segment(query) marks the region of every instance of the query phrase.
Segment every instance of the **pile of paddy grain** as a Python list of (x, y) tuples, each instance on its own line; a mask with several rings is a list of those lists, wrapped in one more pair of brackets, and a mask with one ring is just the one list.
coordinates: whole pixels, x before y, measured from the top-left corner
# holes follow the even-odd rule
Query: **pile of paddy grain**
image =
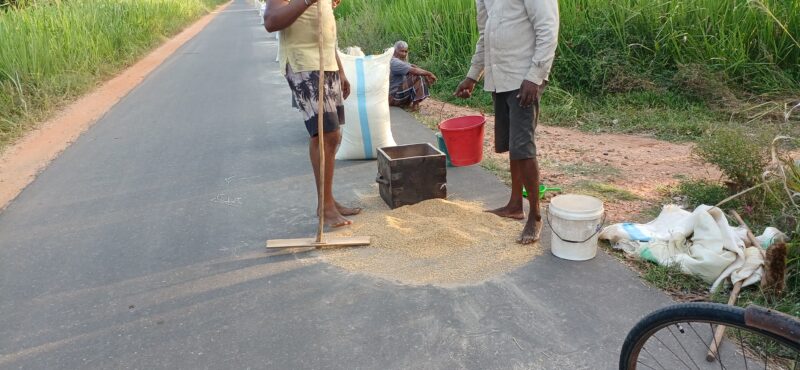
[(363, 199), (365, 209), (362, 214), (353, 218), (354, 226), (333, 233), (340, 236), (365, 235), (372, 236), (372, 244), (366, 247), (356, 248), (329, 249), (322, 251), (322, 258), (331, 264), (352, 272), (362, 273), (412, 285), (460, 285), (477, 283), (492, 277), (515, 269), (527, 263), (540, 253), (538, 244), (523, 246), (515, 242), (523, 226), (521, 222), (503, 218), (484, 212), (480, 204), (467, 202), (436, 199), (390, 210), (377, 195)]

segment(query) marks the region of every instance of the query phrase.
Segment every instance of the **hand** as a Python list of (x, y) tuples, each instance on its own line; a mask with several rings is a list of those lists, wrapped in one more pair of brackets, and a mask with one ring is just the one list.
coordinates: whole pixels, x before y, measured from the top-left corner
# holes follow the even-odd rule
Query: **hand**
[(457, 97), (465, 99), (471, 97), (475, 87), (477, 81), (470, 78), (465, 78), (458, 86), (456, 90), (453, 95)]
[(341, 0), (333, 0), (332, 2), (333, 8), (335, 8), (340, 4)]
[(517, 98), (519, 99), (521, 107), (526, 108), (530, 107), (534, 103), (538, 104), (543, 92), (544, 88), (543, 83), (542, 85), (538, 85), (534, 83), (527, 80), (524, 80), (521, 85)]
[(347, 99), (351, 93), (351, 89), (350, 84), (346, 77), (345, 77), (343, 73), (340, 73), (341, 89), (342, 89), (343, 99)]
[(429, 72), (428, 75), (425, 76), (425, 78), (429, 85), (433, 85), (437, 80), (437, 78), (434, 74)]

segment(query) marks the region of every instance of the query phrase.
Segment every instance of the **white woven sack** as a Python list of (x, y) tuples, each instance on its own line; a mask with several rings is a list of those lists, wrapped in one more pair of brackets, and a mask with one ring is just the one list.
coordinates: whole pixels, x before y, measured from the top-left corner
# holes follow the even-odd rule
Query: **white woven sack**
[(382, 54), (365, 56), (351, 48), (350, 50), (354, 55), (339, 53), (340, 58), (346, 77), (350, 81), (351, 93), (344, 103), (346, 124), (342, 126), (342, 142), (335, 159), (347, 160), (358, 159), (377, 159), (377, 148), (396, 145), (391, 132), (390, 112), (388, 102), (388, 97), (390, 81), (390, 62), (395, 50), (391, 48)]

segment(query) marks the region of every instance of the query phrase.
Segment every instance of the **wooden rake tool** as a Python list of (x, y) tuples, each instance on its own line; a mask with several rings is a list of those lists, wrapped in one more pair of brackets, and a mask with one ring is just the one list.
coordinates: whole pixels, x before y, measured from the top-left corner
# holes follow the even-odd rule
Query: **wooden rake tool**
[(325, 156), (323, 123), (324, 103), (324, 59), (323, 55), (324, 51), (323, 22), (321, 0), (316, 3), (317, 8), (318, 38), (320, 60), (318, 92), (318, 135), (320, 163), (318, 182), (319, 195), (318, 196), (319, 221), (317, 233), (315, 238), (283, 239), (267, 240), (266, 248), (271, 249), (294, 248), (300, 248), (309, 247), (313, 248), (332, 247), (344, 247), (369, 245), (371, 241), (369, 236), (335, 237), (324, 238), (324, 226), (325, 184), (324, 180), (325, 176)]

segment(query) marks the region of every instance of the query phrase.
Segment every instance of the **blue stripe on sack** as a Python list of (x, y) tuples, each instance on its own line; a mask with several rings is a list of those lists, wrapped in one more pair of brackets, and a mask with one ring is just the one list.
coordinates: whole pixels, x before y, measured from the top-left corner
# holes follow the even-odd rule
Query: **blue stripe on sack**
[(651, 240), (651, 238), (643, 234), (641, 230), (640, 230), (632, 223), (623, 223), (623, 228), (628, 234), (632, 240), (642, 241), (643, 242), (647, 242)]
[(359, 118), (362, 134), (363, 147), (365, 156), (365, 158), (369, 159), (373, 158), (371, 136), (367, 111), (365, 79), (364, 62), (364, 58), (358, 58), (356, 61), (356, 65), (357, 83), (356, 92), (358, 103)]

